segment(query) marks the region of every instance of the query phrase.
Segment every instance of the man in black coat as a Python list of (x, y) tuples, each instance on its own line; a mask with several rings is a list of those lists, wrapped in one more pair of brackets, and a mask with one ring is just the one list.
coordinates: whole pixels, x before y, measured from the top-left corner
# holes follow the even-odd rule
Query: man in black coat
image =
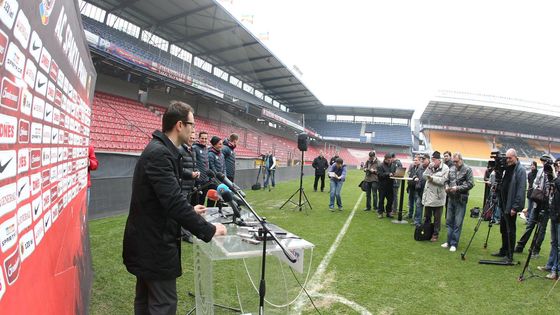
[(154, 131), (153, 138), (143, 151), (136, 165), (133, 177), (131, 203), (123, 238), (123, 261), (128, 271), (137, 277), (134, 307), (136, 314), (175, 314), (177, 305), (176, 278), (181, 275), (180, 226), (184, 227), (203, 241), (208, 242), (215, 236), (227, 234), (225, 227), (220, 224), (210, 224), (201, 216), (207, 209), (199, 204), (193, 208), (181, 191), (180, 183), (181, 177), (181, 155), (177, 148), (186, 142), (191, 135), (194, 124), (193, 110), (189, 105), (174, 101), (169, 106), (162, 118), (162, 132)]
[(329, 166), (328, 162), (323, 155), (324, 154), (321, 150), (319, 156), (314, 159), (312, 165), (312, 166), (315, 170), (315, 176), (314, 185), (313, 187), (315, 192), (317, 191), (317, 187), (319, 179), (321, 179), (321, 192), (325, 191), (324, 190), (325, 182), (325, 174), (326, 168), (327, 170)]
[(392, 210), (393, 200), (394, 202), (393, 190), (394, 180), (389, 177), (393, 176), (392, 158), (390, 153), (387, 153), (384, 158), (384, 162), (380, 164), (378, 168), (379, 192), (379, 199), (378, 218), (383, 218), (383, 214), (385, 211), (388, 218), (393, 218)]

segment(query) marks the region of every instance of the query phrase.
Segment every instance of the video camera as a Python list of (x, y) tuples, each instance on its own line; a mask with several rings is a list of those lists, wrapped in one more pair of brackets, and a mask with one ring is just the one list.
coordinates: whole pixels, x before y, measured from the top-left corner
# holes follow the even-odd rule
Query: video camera
[(498, 183), (503, 177), (503, 173), (507, 166), (507, 159), (505, 153), (500, 153), (500, 151), (498, 150), (492, 150), (490, 156), (490, 160), (488, 161), (487, 168), (494, 171), (496, 180)]

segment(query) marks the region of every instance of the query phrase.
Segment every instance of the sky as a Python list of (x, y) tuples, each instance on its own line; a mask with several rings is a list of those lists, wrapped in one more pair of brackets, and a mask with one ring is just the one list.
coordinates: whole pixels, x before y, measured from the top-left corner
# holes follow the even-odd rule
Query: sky
[(560, 105), (560, 17), (560, 1), (478, 1), (429, 0), (419, 1), (394, 0), (390, 1), (366, 0), (220, 0), (221, 4), (240, 20), (243, 15), (254, 15), (253, 24), (243, 24), (255, 34), (269, 32), (269, 39), (263, 42), (289, 69), (295, 64), (304, 74), (299, 77), (323, 104), (376, 107), (409, 108), (416, 109), (424, 107), (439, 89), (495, 95)]

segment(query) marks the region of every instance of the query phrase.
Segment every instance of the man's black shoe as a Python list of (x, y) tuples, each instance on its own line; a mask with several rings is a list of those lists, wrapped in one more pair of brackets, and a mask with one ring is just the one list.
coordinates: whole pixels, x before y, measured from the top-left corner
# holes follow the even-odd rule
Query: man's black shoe
[(503, 257), (502, 261), (506, 263), (511, 264), (513, 263), (513, 259), (509, 257)]
[(363, 211), (371, 211), (371, 209), (370, 208), (367, 208), (363, 209)]
[(524, 248), (522, 247), (515, 247), (514, 252), (517, 253), (522, 253)]
[(496, 253), (492, 253), (491, 256), (498, 257), (506, 257), (507, 255), (506, 253), (500, 252), (494, 252)]

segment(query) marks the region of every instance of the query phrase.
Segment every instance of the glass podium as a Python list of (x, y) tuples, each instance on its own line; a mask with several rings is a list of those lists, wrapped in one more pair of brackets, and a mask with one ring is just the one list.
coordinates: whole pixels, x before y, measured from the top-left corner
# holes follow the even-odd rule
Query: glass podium
[[(262, 243), (251, 237), (261, 224), (253, 220), (251, 213), (241, 212), (247, 226), (227, 225), (228, 235), (213, 238), (211, 242), (206, 243), (195, 238), (193, 246), (196, 314), (233, 314), (231, 308), (237, 309), (244, 314), (258, 314), (259, 300), (258, 289), (261, 275)], [(273, 224), (267, 223), (268, 228), (276, 234), (282, 244), (298, 258), (297, 263), (292, 263), (286, 259), (280, 247), (272, 240), (267, 241), (265, 314), (287, 314), (293, 301), (301, 294), (301, 289), (289, 268), (293, 269), (295, 275), (302, 284), (308, 279), (311, 263), (313, 244)], [(206, 218), (210, 222), (217, 222), (224, 223), (231, 222), (231, 209), (223, 208), (220, 213), (217, 208), (208, 208)]]

